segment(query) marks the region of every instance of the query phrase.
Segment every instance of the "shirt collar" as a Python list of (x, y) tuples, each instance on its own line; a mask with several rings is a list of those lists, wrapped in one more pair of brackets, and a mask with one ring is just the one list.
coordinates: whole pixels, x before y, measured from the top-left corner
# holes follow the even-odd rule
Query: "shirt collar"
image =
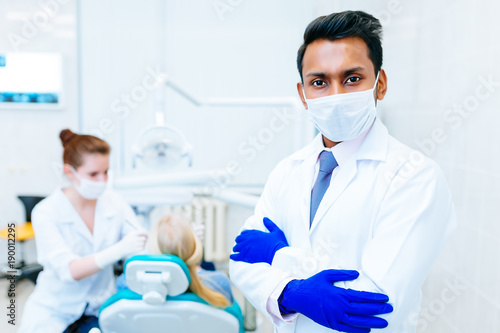
[(358, 137), (351, 140), (341, 142), (331, 148), (322, 148), (325, 150), (331, 150), (339, 166), (343, 165), (356, 153), (364, 141), (367, 135), (371, 128), (367, 130)]
[(317, 157), (324, 150), (332, 151), (335, 158), (340, 166), (346, 163), (351, 158), (354, 156), (357, 160), (369, 159), (376, 160), (385, 160), (387, 151), (388, 135), (387, 129), (377, 117), (369, 130), (354, 139), (342, 142), (331, 148), (324, 147), (323, 141), (321, 133), (316, 136), (310, 144), (291, 155), (291, 158), (297, 160), (303, 160), (313, 155)]

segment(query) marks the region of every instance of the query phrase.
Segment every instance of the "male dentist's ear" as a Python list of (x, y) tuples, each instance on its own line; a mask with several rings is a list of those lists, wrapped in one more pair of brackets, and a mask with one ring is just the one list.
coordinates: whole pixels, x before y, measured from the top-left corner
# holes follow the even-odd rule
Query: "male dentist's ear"
[(308, 109), (307, 103), (306, 103), (304, 94), (303, 85), (301, 82), (298, 82), (297, 85), (297, 90), (303, 104), (306, 110)]
[(378, 79), (377, 92), (377, 100), (383, 100), (385, 95), (387, 91), (387, 76), (384, 70), (382, 69), (381, 68)]

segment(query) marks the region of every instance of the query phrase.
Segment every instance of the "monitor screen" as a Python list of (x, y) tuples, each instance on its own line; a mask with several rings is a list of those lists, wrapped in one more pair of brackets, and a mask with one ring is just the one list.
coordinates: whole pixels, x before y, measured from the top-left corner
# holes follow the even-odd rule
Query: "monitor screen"
[(0, 107), (7, 108), (13, 107), (42, 108), (60, 108), (62, 95), (62, 58), (60, 54), (50, 53), (0, 53)]

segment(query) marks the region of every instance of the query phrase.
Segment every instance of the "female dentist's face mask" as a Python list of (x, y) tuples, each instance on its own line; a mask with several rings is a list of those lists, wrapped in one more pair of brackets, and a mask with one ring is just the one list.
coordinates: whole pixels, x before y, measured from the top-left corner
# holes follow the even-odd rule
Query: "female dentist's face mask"
[(374, 87), (368, 90), (357, 92), (338, 94), (312, 99), (306, 99), (304, 92), (304, 95), (308, 108), (310, 118), (312, 119), (318, 129), (325, 137), (334, 142), (348, 141), (357, 137), (367, 130), (372, 124), (376, 116), (376, 106), (374, 98), (374, 91), (377, 85), (379, 73), (377, 75)]
[(80, 181), (80, 185), (75, 183), (74, 186), (77, 192), (84, 198), (91, 200), (97, 199), (105, 190), (107, 185), (107, 181), (95, 181), (84, 178), (83, 179), (72, 166), (71, 169), (74, 174), (78, 179)]

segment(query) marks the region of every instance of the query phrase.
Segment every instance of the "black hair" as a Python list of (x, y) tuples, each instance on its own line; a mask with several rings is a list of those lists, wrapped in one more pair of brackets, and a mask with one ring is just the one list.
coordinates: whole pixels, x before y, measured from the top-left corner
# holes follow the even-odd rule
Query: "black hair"
[(322, 16), (317, 18), (308, 25), (304, 33), (304, 41), (298, 50), (297, 59), (297, 65), (301, 80), (303, 82), (302, 68), (303, 64), (303, 59), (307, 46), (313, 42), (320, 39), (324, 39), (332, 41), (343, 38), (352, 37), (361, 37), (368, 47), (369, 51), (369, 56), (374, 65), (376, 74), (382, 67), (383, 54), (381, 42), (382, 42), (382, 27), (379, 20), (366, 12), (360, 11), (342, 11), (344, 12), (333, 13), (327, 16)]

